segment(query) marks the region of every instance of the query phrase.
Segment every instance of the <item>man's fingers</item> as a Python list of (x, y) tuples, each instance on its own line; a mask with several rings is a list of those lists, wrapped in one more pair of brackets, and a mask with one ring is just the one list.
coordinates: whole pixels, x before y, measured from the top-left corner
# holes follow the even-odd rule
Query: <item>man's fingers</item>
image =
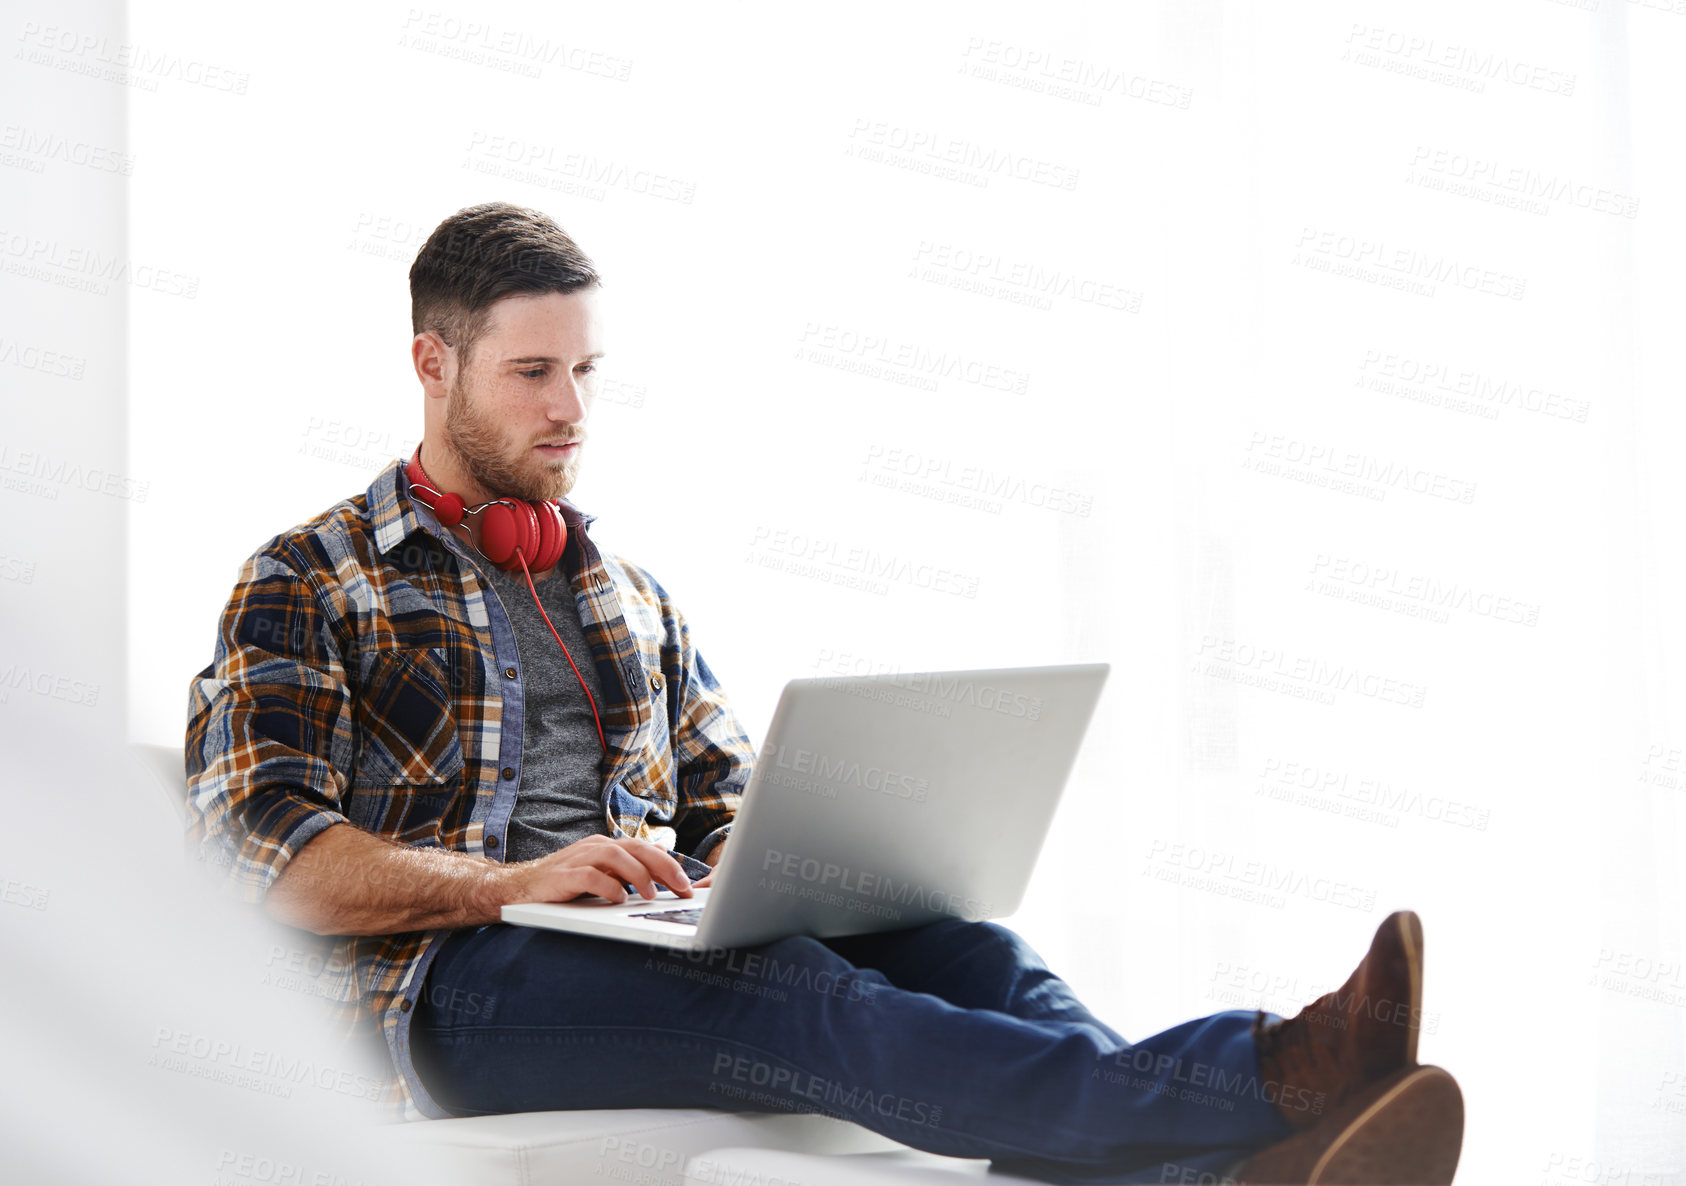
[(628, 896), (623, 883), (618, 877), (593, 866), (580, 866), (566, 871), (563, 876), (571, 892), (562, 900), (586, 894), (594, 894), (613, 903), (624, 903)]
[(622, 884), (629, 884), (647, 899), (653, 899), (658, 892), (651, 874), (634, 849), (627, 845), (617, 844), (606, 847), (591, 853), (592, 863), (598, 867), (612, 872)]
[(546, 880), (551, 886), (565, 887), (566, 897), (561, 899), (551, 898), (546, 900), (562, 900), (583, 893), (594, 893), (612, 902), (621, 903), (627, 899), (626, 884), (648, 889), (647, 897), (654, 897), (654, 887), (643, 865), (617, 844), (591, 846), (576, 850), (572, 844), (560, 852), (572, 854), (570, 859), (557, 861), (547, 870)]
[(544, 882), (566, 892), (563, 897), (547, 896), (540, 900), (562, 900), (585, 893), (593, 893), (619, 905), (627, 900), (626, 886), (630, 885), (646, 899), (657, 897), (657, 879), (681, 897), (691, 897), (691, 882), (676, 858), (656, 844), (633, 837), (604, 838), (576, 842), (543, 859), (546, 863)]
[(679, 896), (686, 897), (691, 896), (691, 882), (680, 864), (669, 852), (650, 842), (633, 838), (628, 840), (622, 851), (630, 854)]

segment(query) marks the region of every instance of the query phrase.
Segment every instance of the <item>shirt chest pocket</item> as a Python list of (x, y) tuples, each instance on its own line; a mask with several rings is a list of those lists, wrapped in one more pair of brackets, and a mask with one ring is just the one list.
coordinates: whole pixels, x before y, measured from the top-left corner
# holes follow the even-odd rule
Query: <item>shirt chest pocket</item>
[(461, 787), (465, 762), (452, 695), (448, 662), (438, 648), (379, 649), (366, 655), (354, 712), (359, 734), (359, 750), (348, 815), (354, 824), (387, 836), (432, 829)]

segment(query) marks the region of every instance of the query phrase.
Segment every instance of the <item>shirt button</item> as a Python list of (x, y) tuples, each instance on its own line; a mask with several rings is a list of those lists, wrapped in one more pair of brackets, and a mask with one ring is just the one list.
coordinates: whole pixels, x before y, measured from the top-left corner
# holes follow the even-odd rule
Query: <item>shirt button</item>
[(498, 840), (497, 836), (493, 835), (485, 837), (485, 847), (489, 849), (494, 849), (498, 847)]
[(401, 1013), (407, 1013), (411, 1010), (412, 1006), (411, 1000), (406, 998), (401, 1001), (399, 1008)]
[(513, 768), (505, 767), (502, 771), (502, 778), (505, 780), (512, 780), (516, 777)]
[(653, 692), (660, 693), (663, 687), (664, 682), (663, 675), (659, 672), (651, 672), (649, 679), (650, 686)]
[(517, 669), (514, 667), (509, 667), (505, 669), (504, 674), (506, 678), (513, 679), (517, 677)]

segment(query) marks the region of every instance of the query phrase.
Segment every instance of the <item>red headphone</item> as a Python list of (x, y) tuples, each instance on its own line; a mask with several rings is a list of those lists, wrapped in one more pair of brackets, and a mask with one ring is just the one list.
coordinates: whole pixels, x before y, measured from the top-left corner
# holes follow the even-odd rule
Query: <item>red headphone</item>
[(480, 515), (477, 550), (505, 572), (523, 571), (529, 565), (542, 571), (551, 567), (562, 557), (567, 545), (567, 527), (555, 502), (501, 499), (468, 509), (459, 495), (439, 493), (421, 467), (419, 445), (406, 467), (406, 474), (420, 501), (429, 507), (444, 526), (452, 528), (463, 522), (465, 515)]
[(608, 749), (595, 700), (538, 597), (529, 568), (529, 553), (532, 566), (544, 571), (555, 565), (565, 552), (569, 535), (558, 505), (552, 499), (536, 502), (512, 499), (498, 499), (469, 509), (459, 494), (438, 492), (420, 464), (420, 443), (405, 469), (413, 495), (433, 512), (441, 524), (450, 529), (462, 523), (465, 515), (482, 515), (475, 549), (499, 568), (507, 572), (522, 571), (537, 607), (570, 664), (589, 702), (604, 751)]

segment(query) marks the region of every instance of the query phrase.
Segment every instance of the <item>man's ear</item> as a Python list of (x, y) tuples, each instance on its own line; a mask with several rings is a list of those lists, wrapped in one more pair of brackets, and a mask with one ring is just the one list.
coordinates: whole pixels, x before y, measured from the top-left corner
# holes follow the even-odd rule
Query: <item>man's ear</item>
[(454, 376), (456, 362), (454, 353), (436, 332), (425, 331), (415, 335), (412, 342), (412, 359), (417, 375), (423, 386), (425, 394), (431, 398), (444, 398), (448, 393), (450, 384)]

